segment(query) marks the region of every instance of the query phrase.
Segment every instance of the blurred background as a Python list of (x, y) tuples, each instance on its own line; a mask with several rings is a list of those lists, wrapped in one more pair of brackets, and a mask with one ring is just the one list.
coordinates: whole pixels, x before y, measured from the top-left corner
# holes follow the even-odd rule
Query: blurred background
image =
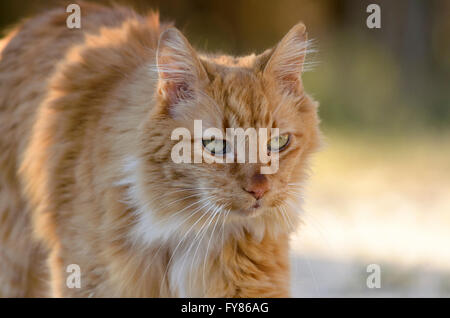
[[(372, 297), (385, 296), (450, 296), (450, 1), (444, 0), (369, 0), (345, 0), (219, 1), (201, 0), (119, 1), (114, 2), (129, 5), (143, 12), (149, 9), (159, 9), (162, 20), (173, 20), (197, 49), (238, 55), (261, 51), (274, 45), (298, 21), (304, 21), (317, 52), (307, 58), (314, 67), (303, 74), (306, 90), (320, 101), (320, 112), (326, 145), (313, 159), (312, 176), (304, 194), (303, 227), (292, 237), (292, 296), (304, 297), (331, 296), (341, 297), (350, 296)], [(0, 2), (0, 31), (34, 12), (56, 5), (66, 6), (77, 1), (39, 1), (11, 0)], [(370, 29), (366, 26), (367, 6), (373, 2), (381, 6), (381, 29)], [(369, 289), (366, 284), (368, 264), (379, 264), (381, 271), (381, 288)]]

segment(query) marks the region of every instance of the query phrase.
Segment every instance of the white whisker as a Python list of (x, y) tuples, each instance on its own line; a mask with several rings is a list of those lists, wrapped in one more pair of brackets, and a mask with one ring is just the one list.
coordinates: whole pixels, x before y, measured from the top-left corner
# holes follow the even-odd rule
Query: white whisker
[[(211, 240), (214, 235), (215, 229), (220, 219), (218, 216), (217, 218), (213, 228), (211, 235), (208, 242), (204, 260), (203, 265), (203, 282), (204, 294), (206, 295), (207, 290), (206, 289), (205, 277), (206, 267), (206, 263), (208, 255), (209, 248), (211, 241)], [(222, 205), (216, 214), (220, 214), (222, 211), (222, 207), (223, 207)]]

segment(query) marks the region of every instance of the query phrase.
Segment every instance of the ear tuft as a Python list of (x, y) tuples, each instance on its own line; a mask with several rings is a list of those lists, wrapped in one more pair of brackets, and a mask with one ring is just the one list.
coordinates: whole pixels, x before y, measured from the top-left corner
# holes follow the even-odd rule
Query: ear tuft
[(289, 93), (301, 93), (302, 87), (301, 78), (308, 45), (306, 29), (304, 23), (300, 23), (291, 28), (291, 29), (283, 38), (275, 48), (264, 70), (264, 76), (273, 81), (274, 81), (279, 88)]

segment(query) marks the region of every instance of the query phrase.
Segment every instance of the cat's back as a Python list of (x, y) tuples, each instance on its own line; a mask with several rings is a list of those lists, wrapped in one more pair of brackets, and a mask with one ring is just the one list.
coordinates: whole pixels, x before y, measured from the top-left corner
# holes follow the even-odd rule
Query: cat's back
[[(153, 31), (150, 19), (154, 19), (154, 24), (158, 24), (157, 15), (143, 18), (130, 9), (119, 7), (110, 8), (83, 2), (81, 6), (81, 28), (69, 29), (66, 21), (70, 15), (63, 6), (45, 12), (23, 22), (15, 28), (0, 41), (0, 226), (0, 296), (22, 296), (35, 294), (31, 290), (39, 290), (34, 284), (35, 276), (27, 266), (29, 259), (38, 257), (35, 245), (31, 236), (32, 230), (27, 211), (27, 204), (24, 200), (18, 171), (30, 141), (37, 132), (32, 130), (38, 117), (42, 114), (46, 99), (51, 95), (54, 85), (70, 85), (74, 89), (95, 91), (99, 89), (82, 80), (87, 75), (101, 77), (106, 75), (102, 70), (113, 68), (107, 54), (115, 54), (110, 52), (105, 52), (105, 47), (117, 46), (112, 30), (121, 30), (126, 23), (133, 23), (144, 25), (153, 42), (157, 43), (159, 30)], [(65, 83), (56, 83), (62, 77), (58, 74), (67, 70), (69, 65), (84, 62), (76, 58), (75, 54), (89, 50), (89, 39), (93, 37), (97, 37), (98, 46), (92, 56), (98, 60), (95, 70), (86, 68), (78, 73), (70, 74)], [(17, 277), (32, 277), (27, 280), (17, 280)], [(136, 37), (135, 42), (141, 41)], [(74, 99), (73, 105), (77, 104)]]
[(81, 12), (81, 28), (70, 29), (66, 22), (70, 14), (66, 12), (65, 7), (55, 8), (28, 20), (19, 25), (0, 42), (0, 139), (2, 151), (14, 145), (22, 147), (26, 144), (36, 109), (48, 93), (50, 80), (57, 70), (59, 65), (63, 63), (67, 53), (72, 48), (78, 45), (83, 45), (86, 35), (99, 33), (102, 28), (118, 28), (127, 19), (134, 18), (134, 13), (130, 10), (122, 8), (110, 8), (89, 4), (83, 4)]

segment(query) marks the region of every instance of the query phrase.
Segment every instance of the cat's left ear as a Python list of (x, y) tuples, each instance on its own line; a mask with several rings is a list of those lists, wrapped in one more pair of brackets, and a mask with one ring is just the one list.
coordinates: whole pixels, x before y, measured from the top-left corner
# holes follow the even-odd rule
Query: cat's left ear
[(306, 28), (303, 23), (299, 23), (292, 28), (283, 38), (275, 48), (272, 53), (263, 71), (264, 77), (275, 85), (284, 92), (291, 94), (301, 94), (302, 90), (301, 73), (302, 73), (307, 49), (307, 37)]
[(159, 80), (159, 92), (169, 105), (173, 105), (185, 99), (193, 98), (197, 89), (199, 88), (201, 84), (207, 80), (207, 74), (196, 53), (187, 40), (176, 28), (169, 28), (161, 34), (159, 41), (156, 57)]

